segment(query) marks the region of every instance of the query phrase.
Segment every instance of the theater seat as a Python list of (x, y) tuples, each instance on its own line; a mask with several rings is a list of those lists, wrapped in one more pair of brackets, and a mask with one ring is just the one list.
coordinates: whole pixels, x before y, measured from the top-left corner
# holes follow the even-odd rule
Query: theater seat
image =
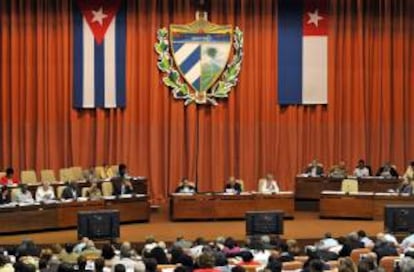
[(58, 186), (56, 189), (56, 197), (57, 199), (61, 199), (62, 194), (64, 189), (65, 189), (66, 186), (61, 185), (63, 186)]
[(358, 181), (355, 179), (344, 179), (341, 184), (341, 191), (347, 193), (357, 193), (359, 190)]
[(57, 180), (56, 179), (54, 171), (51, 169), (43, 169), (45, 170), (41, 170), (41, 181), (53, 182)]
[(119, 166), (117, 165), (111, 165), (111, 169), (112, 169), (114, 175), (118, 175), (118, 170)]
[(75, 180), (72, 174), (72, 172), (71, 168), (63, 168), (59, 170), (59, 175), (60, 181), (70, 181)]
[(358, 249), (353, 249), (351, 252), (350, 257), (355, 264), (358, 264), (361, 257), (361, 255), (370, 253), (371, 251), (370, 249), (366, 248), (356, 248)]
[(108, 181), (104, 182), (102, 182), (102, 192), (103, 196), (109, 196), (113, 195), (113, 186), (112, 182)]
[(266, 181), (266, 179), (262, 178), (263, 179), (259, 179), (257, 191), (260, 192), (262, 187), (263, 187), (263, 185)]
[(247, 272), (257, 272), (257, 271), (260, 266), (261, 265), (242, 265), (242, 266), (245, 270)]
[(30, 184), (39, 182), (37, 180), (36, 172), (33, 170), (23, 170), (25, 171), (21, 171), (21, 182), (25, 184)]
[(176, 267), (176, 265), (172, 264), (159, 264), (161, 265), (157, 265), (157, 272), (173, 271)]
[(72, 175), (75, 181), (76, 180), (83, 180), (83, 175), (82, 168), (78, 166), (75, 166), (70, 168), (72, 173)]
[(87, 197), (87, 193), (89, 189), (88, 187), (83, 187), (81, 192), (81, 196), (83, 197)]
[(285, 271), (299, 270), (303, 268), (303, 263), (299, 261), (291, 261), (289, 262), (283, 262), (282, 265), (282, 270)]

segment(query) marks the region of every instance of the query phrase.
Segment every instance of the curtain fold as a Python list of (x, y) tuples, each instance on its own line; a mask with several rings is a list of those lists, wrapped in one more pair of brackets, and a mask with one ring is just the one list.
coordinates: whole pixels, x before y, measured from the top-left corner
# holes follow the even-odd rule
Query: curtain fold
[(148, 177), (151, 196), (154, 201), (162, 201), (176, 187), (180, 178), (186, 176), (196, 181), (200, 191), (222, 191), (224, 181), (231, 175), (243, 179), (247, 190), (256, 190), (258, 179), (268, 173), (273, 173), (283, 189), (294, 189), (294, 177), (312, 158), (318, 158), (327, 167), (345, 159), (351, 172), (358, 158), (365, 158), (375, 169), (388, 160), (397, 165), (401, 174), (408, 161), (414, 158), (413, 126), (414, 80), (414, 0), (346, 0), (330, 1), (329, 52), (329, 90), (328, 105), (280, 107), (277, 103), (277, 71), (284, 68), (277, 66), (277, 0), (211, 0), (205, 2), (209, 18), (213, 23), (238, 25), (244, 32), (244, 60), (239, 82), (228, 98), (215, 107), (192, 105), (184, 108), (183, 102), (174, 100), (170, 92), (162, 83), (162, 76), (156, 68), (157, 56), (153, 48), (157, 30), (172, 23), (185, 24), (194, 20), (195, 8), (191, 0), (178, 0), (128, 1), (126, 53), (127, 57), (126, 67), (127, 107), (122, 110), (76, 110), (72, 108), (72, 1), (31, 0), (0, 0), (0, 168), (12, 166), (17, 170), (50, 168), (55, 170), (73, 165), (85, 167), (123, 162), (128, 165), (131, 173)]

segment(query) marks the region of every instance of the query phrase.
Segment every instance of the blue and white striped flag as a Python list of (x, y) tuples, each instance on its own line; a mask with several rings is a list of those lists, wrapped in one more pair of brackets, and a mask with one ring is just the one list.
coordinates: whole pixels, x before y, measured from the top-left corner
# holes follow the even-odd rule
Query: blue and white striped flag
[(73, 60), (74, 78), (74, 107), (79, 109), (86, 108), (114, 108), (126, 106), (125, 73), (126, 31), (126, 12), (125, 1), (121, 0), (77, 0), (73, 7), (74, 30), (73, 38), (74, 42), (74, 55)]

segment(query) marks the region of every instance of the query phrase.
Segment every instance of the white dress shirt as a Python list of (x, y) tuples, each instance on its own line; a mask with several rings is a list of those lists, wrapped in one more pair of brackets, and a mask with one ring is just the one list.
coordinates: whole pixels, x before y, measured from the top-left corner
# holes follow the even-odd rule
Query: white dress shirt
[(353, 173), (354, 176), (359, 177), (368, 177), (369, 175), (369, 169), (367, 167), (359, 168), (358, 167), (356, 168), (355, 169)]
[(262, 182), (260, 187), (259, 190), (260, 193), (268, 194), (271, 193), (279, 193), (280, 190), (279, 189), (277, 182), (274, 180), (273, 180), (270, 182), (269, 182), (266, 180)]
[(50, 186), (46, 191), (43, 186), (39, 186), (37, 189), (35, 198), (37, 202), (44, 201), (52, 200), (55, 199), (55, 194), (53, 189), (54, 188)]

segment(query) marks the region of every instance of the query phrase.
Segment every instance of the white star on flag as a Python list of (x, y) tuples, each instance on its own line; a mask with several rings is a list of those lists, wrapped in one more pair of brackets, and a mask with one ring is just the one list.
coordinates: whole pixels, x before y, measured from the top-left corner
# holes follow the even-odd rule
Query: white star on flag
[(108, 18), (108, 15), (104, 13), (103, 12), (103, 7), (101, 6), (98, 11), (92, 10), (93, 15), (92, 22), (92, 23), (94, 22), (98, 22), (101, 26), (103, 25), (103, 21), (107, 16)]
[(312, 14), (312, 12), (308, 12), (309, 17), (309, 21), (308, 19), (307, 24), (311, 24), (313, 23), (317, 28), (318, 26), (318, 22), (324, 18), (320, 16), (319, 17), (318, 10), (317, 8)]

